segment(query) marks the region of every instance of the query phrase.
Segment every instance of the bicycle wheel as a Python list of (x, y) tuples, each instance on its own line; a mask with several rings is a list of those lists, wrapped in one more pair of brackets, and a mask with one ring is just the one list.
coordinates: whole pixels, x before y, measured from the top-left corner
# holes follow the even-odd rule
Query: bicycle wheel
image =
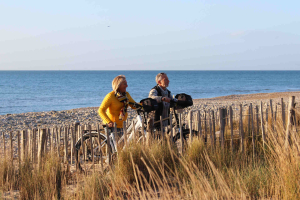
[[(93, 158), (95, 164), (100, 164), (107, 165), (108, 159), (107, 144), (107, 140), (106, 136), (102, 133), (98, 134), (98, 132), (94, 132), (90, 133), (87, 133), (83, 135), (83, 137), (78, 140), (75, 145), (75, 158), (77, 162), (78, 168), (83, 171), (83, 166), (88, 169), (93, 163)], [(100, 136), (100, 141), (99, 138), (99, 134)], [(101, 145), (100, 143), (101, 140)]]

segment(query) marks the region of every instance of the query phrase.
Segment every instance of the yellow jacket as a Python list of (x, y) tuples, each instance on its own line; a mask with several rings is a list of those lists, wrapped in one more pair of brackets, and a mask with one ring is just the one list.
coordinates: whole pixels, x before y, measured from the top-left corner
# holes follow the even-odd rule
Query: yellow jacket
[[(123, 128), (123, 121), (125, 121), (127, 118), (128, 114), (127, 112), (123, 120), (120, 120), (119, 119), (119, 115), (121, 110), (124, 105), (124, 104), (119, 101), (115, 95), (114, 90), (106, 95), (100, 106), (98, 110), (98, 114), (99, 114), (103, 121), (103, 124), (106, 124), (110, 122), (116, 122), (117, 126), (117, 128)], [(126, 92), (128, 100), (133, 103), (135, 102), (132, 98), (128, 92)], [(135, 109), (136, 108), (131, 105), (130, 106)]]

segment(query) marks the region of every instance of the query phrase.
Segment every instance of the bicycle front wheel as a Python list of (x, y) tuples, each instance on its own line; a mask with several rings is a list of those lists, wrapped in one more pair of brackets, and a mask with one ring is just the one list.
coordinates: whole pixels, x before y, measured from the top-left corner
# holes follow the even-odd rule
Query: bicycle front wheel
[(84, 169), (89, 169), (92, 164), (96, 164), (107, 165), (108, 163), (107, 137), (102, 133), (94, 132), (90, 133), (85, 134), (76, 142), (75, 147), (75, 158), (79, 169), (84, 171)]

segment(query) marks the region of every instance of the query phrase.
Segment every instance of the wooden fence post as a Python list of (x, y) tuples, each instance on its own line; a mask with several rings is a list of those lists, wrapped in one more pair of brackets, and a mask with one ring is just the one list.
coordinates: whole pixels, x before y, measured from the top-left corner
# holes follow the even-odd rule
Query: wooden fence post
[(74, 145), (75, 147), (74, 142), (74, 134), (75, 134), (73, 130), (73, 129), (72, 125), (70, 129), (71, 132), (70, 136), (71, 134), (71, 145), (70, 152), (71, 150), (70, 160), (70, 164), (73, 165), (73, 161), (74, 151)]
[(239, 127), (239, 131), (241, 139), (241, 151), (244, 152), (244, 140), (243, 125), (243, 118), (242, 120), (243, 116), (242, 109), (242, 104), (240, 104), (240, 121), (239, 125), (240, 123)]
[(281, 99), (281, 105), (282, 117), (283, 127), (285, 128), (286, 127), (285, 122), (286, 121), (285, 116), (285, 107), (284, 102), (282, 97)]
[(201, 119), (201, 114), (199, 109), (197, 112), (197, 123), (198, 121), (197, 125), (199, 137), (202, 139), (202, 134)]
[(248, 113), (247, 117), (248, 121), (248, 127), (247, 125), (248, 131), (247, 137), (248, 136), (249, 137), (251, 132), (251, 128), (250, 130), (251, 124), (251, 112), (250, 108), (251, 110), (250, 106), (250, 104), (248, 108)]
[(265, 127), (266, 125), (265, 131), (265, 135), (267, 135), (269, 125), (268, 120), (269, 112), (268, 114), (269, 106), (267, 103), (266, 112), (266, 123)]
[(293, 119), (295, 112), (294, 114), (295, 102), (295, 96), (291, 96), (289, 99), (288, 114), (288, 121), (286, 129), (286, 133), (285, 146), (287, 148), (289, 144), (290, 140), (290, 132), (291, 126), (295, 123), (294, 121), (294, 117)]
[(252, 138), (253, 152), (253, 159), (255, 156), (255, 134), (254, 130), (253, 115), (253, 110), (252, 103), (250, 103), (250, 118), (251, 124), (252, 134)]
[(216, 122), (215, 117), (214, 110), (211, 111), (212, 115), (212, 132), (213, 136), (212, 134), (213, 138), (213, 146), (216, 147), (216, 137), (215, 122)]
[(220, 138), (222, 149), (224, 149), (225, 145), (225, 121), (226, 109), (222, 108), (220, 108), (219, 111), (220, 115), (219, 113), (220, 119)]
[(34, 163), (38, 162), (37, 161), (37, 148), (36, 135), (37, 131), (36, 129), (32, 129), (33, 137), (32, 153), (33, 164)]
[(169, 117), (170, 127), (170, 139), (169, 137), (170, 144), (173, 144), (173, 125), (172, 121), (173, 117), (172, 119), (173, 116), (171, 112), (170, 113)]
[(132, 131), (133, 135), (132, 138), (135, 143), (136, 140), (136, 133), (135, 126), (135, 122), (136, 121), (132, 120), (132, 129), (133, 133)]
[(22, 130), (21, 133), (21, 160), (24, 161), (25, 161), (26, 156), (27, 152), (26, 153), (27, 143), (27, 134), (25, 130)]
[(230, 106), (229, 109), (229, 116), (230, 124), (231, 136), (230, 147), (231, 145), (231, 149), (232, 153), (234, 148), (233, 143), (233, 113), (232, 106)]
[(257, 105), (256, 106), (256, 133), (258, 136), (259, 132), (259, 109)]
[(204, 110), (204, 141), (206, 144), (207, 140), (207, 117), (206, 110)]
[(6, 158), (6, 145), (5, 138), (5, 134), (6, 133), (2, 132), (3, 142), (3, 146), (4, 158)]
[(65, 126), (64, 129), (64, 163), (68, 163), (68, 126)]
[(265, 130), (264, 126), (265, 128), (264, 124), (263, 109), (263, 104), (261, 100), (260, 110), (261, 114), (261, 126), (262, 132), (263, 146), (264, 148), (265, 142)]
[(21, 155), (20, 142), (20, 131), (17, 131), (18, 146), (18, 155), (19, 167), (21, 164)]
[[(101, 146), (101, 141), (100, 128), (100, 124), (97, 125), (97, 130), (99, 142), (98, 151), (99, 149), (99, 154), (100, 158), (99, 163), (101, 165), (101, 169), (103, 172), (103, 164), (102, 155), (103, 157)], [(125, 129), (124, 127), (126, 127), (126, 123), (127, 122), (123, 121), (123, 127)], [(124, 139), (125, 137), (125, 130), (124, 132)]]
[(42, 162), (42, 158), (44, 157), (44, 151), (47, 134), (46, 136), (46, 129), (40, 129), (39, 136), (40, 134), (38, 145), (38, 168), (40, 169), (42, 165), (41, 166)]
[[(92, 163), (92, 168), (94, 168), (94, 152), (93, 148), (94, 150), (93, 143), (93, 139), (91, 133), (91, 126), (89, 123), (88, 128), (90, 143), (90, 149), (91, 147), (90, 151), (91, 149)], [(115, 127), (115, 132), (116, 130), (116, 123), (114, 123)], [(117, 142), (116, 143), (117, 145)]]
[(106, 144), (107, 149), (106, 150), (108, 158), (108, 165), (111, 166), (111, 152), (110, 139), (110, 135), (108, 127), (108, 124), (106, 124), (105, 130), (107, 138), (107, 146)]
[(160, 116), (160, 127), (161, 133), (162, 141), (164, 141), (164, 130), (163, 132), (164, 128), (162, 118), (162, 116)]
[(123, 126), (124, 140), (124, 145), (127, 146), (127, 132), (126, 121), (123, 121)]
[(209, 120), (209, 124), (208, 122), (209, 126), (209, 131), (211, 146), (213, 150), (214, 148), (214, 140), (212, 126), (213, 126), (212, 119), (212, 112), (213, 112), (212, 110), (209, 114), (209, 118), (208, 116)]
[(270, 99), (270, 105), (271, 119), (271, 130), (275, 131), (274, 130), (274, 117), (273, 108), (272, 99)]
[(13, 135), (11, 130), (10, 133), (10, 151), (11, 155), (10, 156), (12, 164), (13, 164), (13, 156), (14, 158), (13, 153), (14, 153), (13, 146)]
[(192, 122), (193, 115), (192, 117), (193, 113), (191, 109), (189, 112), (189, 122), (190, 136), (190, 143), (192, 143), (193, 137), (193, 129), (192, 131), (193, 127), (192, 125), (193, 123), (192, 124), (193, 120)]
[(181, 154), (183, 154), (184, 143), (183, 138), (182, 123), (182, 116), (181, 115), (183, 114), (179, 113), (179, 121), (180, 135), (181, 150)]
[[(83, 160), (84, 167), (85, 169), (86, 154), (85, 152), (86, 148), (86, 143), (85, 145), (86, 141), (85, 143), (83, 136), (84, 134), (84, 130), (85, 128), (84, 127), (86, 126), (82, 125), (81, 126), (80, 130), (81, 134), (81, 144), (82, 148)], [(78, 162), (80, 162), (79, 160)]]
[(31, 130), (29, 129), (27, 129), (27, 135), (28, 143), (27, 143), (28, 145), (27, 150), (27, 154), (28, 158), (32, 161), (32, 140), (33, 142), (32, 138), (32, 134), (33, 134)]

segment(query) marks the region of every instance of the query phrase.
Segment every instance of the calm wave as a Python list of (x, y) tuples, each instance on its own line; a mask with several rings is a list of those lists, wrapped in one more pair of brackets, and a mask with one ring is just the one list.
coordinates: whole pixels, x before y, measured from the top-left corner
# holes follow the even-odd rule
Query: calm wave
[[(53, 110), (64, 110), (83, 107), (95, 107), (99, 106), (105, 95), (112, 90), (111, 83), (114, 77), (123, 73), (127, 78), (129, 87), (127, 88), (134, 100), (139, 101), (147, 96), (151, 88), (155, 86), (155, 76), (159, 71), (0, 71), (0, 96), (1, 94), (0, 114), (48, 111)], [(166, 71), (170, 80), (170, 84), (169, 88), (173, 94), (182, 93), (190, 94), (195, 99), (202, 98), (206, 98), (236, 94), (244, 94), (274, 92), (295, 91), (300, 91), (300, 71)]]

